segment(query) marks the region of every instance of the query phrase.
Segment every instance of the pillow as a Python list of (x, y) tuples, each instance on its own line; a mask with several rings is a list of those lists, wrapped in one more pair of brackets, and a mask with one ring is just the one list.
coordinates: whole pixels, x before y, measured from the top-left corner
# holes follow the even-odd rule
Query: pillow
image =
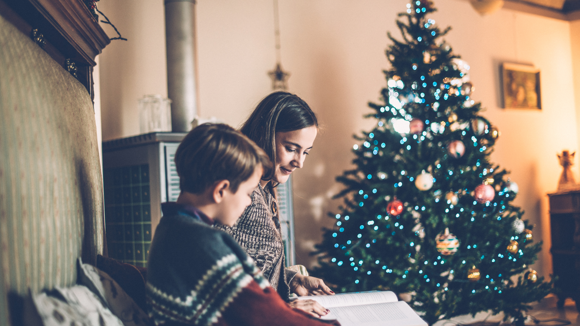
[(83, 264), (80, 258), (78, 260), (78, 277), (79, 283), (86, 286), (96, 294), (124, 324), (126, 326), (145, 326), (153, 324), (147, 315), (123, 289), (106, 273), (93, 266), (87, 264)]
[(142, 267), (138, 267), (130, 264), (124, 263), (118, 260), (100, 255), (97, 255), (97, 263), (96, 267), (100, 270), (108, 274), (112, 279), (116, 281), (119, 285), (135, 302), (141, 309), (145, 311), (147, 310), (146, 301), (146, 292), (145, 288), (146, 282), (146, 268)]
[(50, 292), (35, 294), (32, 298), (34, 306), (44, 326), (80, 325), (93, 326), (122, 326), (123, 324), (108, 308), (104, 306), (98, 297), (86, 287), (81, 285), (76, 285), (69, 288), (56, 288)]

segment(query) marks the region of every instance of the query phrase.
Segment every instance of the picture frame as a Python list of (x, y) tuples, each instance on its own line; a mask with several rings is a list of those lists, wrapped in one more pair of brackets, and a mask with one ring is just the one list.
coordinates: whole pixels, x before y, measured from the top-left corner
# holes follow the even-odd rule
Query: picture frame
[(541, 110), (541, 99), (540, 72), (539, 68), (529, 65), (510, 63), (503, 63), (501, 66), (501, 75), (502, 106), (507, 109), (532, 109)]

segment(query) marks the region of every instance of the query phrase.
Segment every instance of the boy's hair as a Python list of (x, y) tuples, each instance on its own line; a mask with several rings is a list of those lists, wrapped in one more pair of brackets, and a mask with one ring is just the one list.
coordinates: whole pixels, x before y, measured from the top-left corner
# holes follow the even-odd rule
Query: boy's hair
[(252, 141), (240, 132), (227, 125), (206, 123), (195, 128), (188, 133), (179, 146), (175, 155), (175, 161), (177, 172), (180, 178), (180, 190), (198, 195), (219, 181), (227, 179), (230, 183), (230, 188), (233, 193), (237, 192), (239, 185), (250, 178), (260, 163), (266, 172), (271, 169), (271, 163), (266, 153)]

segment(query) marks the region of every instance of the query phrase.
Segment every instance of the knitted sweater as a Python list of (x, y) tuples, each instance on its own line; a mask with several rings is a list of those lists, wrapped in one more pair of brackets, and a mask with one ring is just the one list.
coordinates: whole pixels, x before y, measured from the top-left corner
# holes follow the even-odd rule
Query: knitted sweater
[(229, 233), (240, 245), (253, 260), (257, 266), (261, 269), (263, 274), (277, 291), (284, 300), (289, 301), (290, 289), (289, 285), (296, 272), (285, 269), (284, 245), (282, 241), (277, 209), (277, 203), (268, 186), (263, 189), (260, 184), (251, 195), (252, 203), (248, 206), (243, 214), (233, 227), (226, 226), (219, 223), (214, 224), (215, 227)]
[(306, 325), (310, 326), (339, 325), (337, 321), (323, 321), (298, 310), (291, 309), (270, 286), (252, 261), (229, 235), (209, 226), (213, 222), (194, 207), (165, 202), (162, 206), (163, 216), (156, 230), (149, 254), (146, 292), (149, 314), (157, 325)]

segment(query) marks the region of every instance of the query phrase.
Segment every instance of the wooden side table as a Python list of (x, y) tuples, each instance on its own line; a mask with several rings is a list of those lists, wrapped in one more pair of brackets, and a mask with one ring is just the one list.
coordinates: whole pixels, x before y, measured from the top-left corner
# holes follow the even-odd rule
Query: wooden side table
[(564, 305), (565, 299), (569, 297), (575, 301), (577, 310), (580, 311), (580, 189), (573, 190), (547, 194), (549, 195), (550, 218), (552, 245), (551, 252), (553, 259), (553, 270), (554, 276), (558, 278), (555, 283), (555, 290), (557, 291), (558, 299), (557, 307), (562, 308)]

